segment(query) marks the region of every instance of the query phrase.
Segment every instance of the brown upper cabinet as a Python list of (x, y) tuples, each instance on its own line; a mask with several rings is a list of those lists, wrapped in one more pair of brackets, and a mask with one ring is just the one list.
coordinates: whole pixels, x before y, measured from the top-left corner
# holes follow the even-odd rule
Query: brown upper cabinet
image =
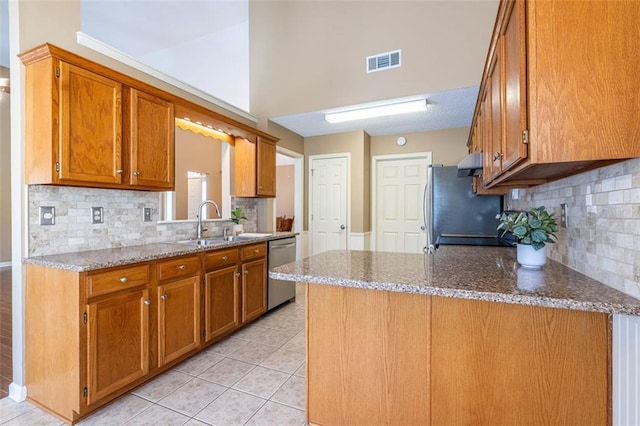
[(541, 183), (627, 158), (640, 157), (640, 129), (638, 125), (640, 86), (640, 61), (629, 60), (636, 57), (640, 36), (635, 24), (640, 20), (640, 2), (547, 1), (501, 0), (481, 84), (468, 143), (471, 151), (476, 147), (482, 147), (484, 159), (483, 181), (486, 186)]
[(64, 53), (47, 45), (21, 56), (26, 65), (26, 183), (31, 184), (52, 184), (90, 187), (171, 190), (174, 186), (174, 119), (172, 103), (123, 84), (117, 74), (111, 75), (106, 68), (102, 73), (90, 68), (90, 62)]
[(232, 144), (237, 140), (246, 140), (253, 145), (249, 160), (249, 151), (236, 155), (236, 164), (253, 161), (251, 180), (253, 188), (240, 179), (241, 196), (275, 196), (275, 145), (278, 139), (266, 133), (214, 111), (50, 44), (44, 44), (21, 54), (20, 58), (25, 65), (25, 112), (26, 118), (25, 179), (27, 184), (46, 184), (106, 188), (167, 191), (175, 188), (175, 117), (189, 117), (193, 123), (206, 123), (211, 128), (220, 129), (221, 138)]
[(255, 143), (243, 138), (237, 138), (235, 144), (235, 179), (234, 181), (235, 195), (241, 197), (275, 197), (276, 193), (276, 146), (275, 142), (264, 138), (258, 137)]

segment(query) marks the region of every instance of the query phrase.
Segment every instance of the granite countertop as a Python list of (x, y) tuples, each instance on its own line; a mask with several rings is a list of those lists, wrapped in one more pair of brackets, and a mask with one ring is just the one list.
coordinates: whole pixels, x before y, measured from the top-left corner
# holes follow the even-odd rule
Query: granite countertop
[(516, 252), (513, 248), (493, 247), (441, 246), (436, 255), (410, 254), (360, 251), (331, 251), (272, 269), (268, 276), (277, 279), (351, 287), (460, 298), (589, 311), (640, 316), (640, 300), (618, 291), (550, 259), (541, 270), (528, 270), (520, 267), (516, 260)]
[(189, 245), (177, 242), (155, 243), (133, 246), (77, 252), (43, 256), (30, 257), (23, 259), (24, 263), (44, 266), (61, 269), (83, 272), (153, 260), (214, 250), (286, 238), (298, 235), (294, 232), (277, 232), (264, 237), (248, 238), (236, 241), (224, 242), (208, 245)]

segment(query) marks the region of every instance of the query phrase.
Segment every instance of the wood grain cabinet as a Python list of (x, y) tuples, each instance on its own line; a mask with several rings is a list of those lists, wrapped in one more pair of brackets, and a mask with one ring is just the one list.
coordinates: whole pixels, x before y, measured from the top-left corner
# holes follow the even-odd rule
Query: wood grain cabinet
[(275, 197), (276, 193), (276, 142), (262, 137), (257, 137), (256, 143), (243, 138), (236, 138), (235, 145), (235, 177), (234, 181), (235, 195), (245, 197)]
[(161, 367), (197, 349), (201, 344), (200, 321), (201, 287), (200, 282), (200, 257), (195, 255), (158, 262), (156, 266), (158, 283), (156, 304), (158, 312), (158, 365)]
[(266, 243), (250, 245), (241, 248), (241, 253), (242, 265), (241, 269), (242, 277), (242, 322), (245, 323), (254, 319), (266, 312), (267, 298), (266, 276), (267, 277)]
[(611, 425), (611, 319), (609, 314), (551, 308), (315, 284), (307, 284), (307, 359), (307, 420), (309, 424), (486, 425), (562, 424), (589, 425)]
[(237, 263), (239, 259), (238, 249), (212, 251), (205, 254), (205, 278), (204, 301), (205, 342), (208, 342), (239, 327), (241, 323), (240, 305), (241, 291), (240, 285), (241, 277)]
[[(485, 159), (484, 182), (487, 186), (518, 184), (536, 184), (570, 175), (615, 161), (640, 156), (640, 129), (637, 125), (640, 63), (626, 59), (636, 55), (634, 48), (640, 43), (640, 33), (634, 29), (640, 17), (640, 2), (622, 2), (501, 0), (488, 53), (468, 142), (470, 149), (477, 144), (473, 139), (479, 137)], [(486, 95), (490, 99), (492, 119), (490, 132), (478, 131), (487, 120), (482, 115)]]
[(25, 64), (26, 184), (50, 184), (104, 188), (169, 190), (174, 188), (174, 112), (172, 103), (119, 82), (120, 74), (51, 45), (44, 45), (20, 56)]

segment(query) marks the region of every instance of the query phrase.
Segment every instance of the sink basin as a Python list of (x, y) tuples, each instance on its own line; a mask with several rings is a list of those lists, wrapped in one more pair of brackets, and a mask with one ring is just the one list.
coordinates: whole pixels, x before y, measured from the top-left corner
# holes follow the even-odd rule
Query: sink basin
[(197, 239), (192, 239), (188, 240), (178, 241), (178, 243), (183, 244), (197, 246), (209, 246), (229, 242), (241, 241), (245, 241), (253, 237), (248, 236), (228, 236), (224, 237), (220, 236), (220, 237), (205, 238)]

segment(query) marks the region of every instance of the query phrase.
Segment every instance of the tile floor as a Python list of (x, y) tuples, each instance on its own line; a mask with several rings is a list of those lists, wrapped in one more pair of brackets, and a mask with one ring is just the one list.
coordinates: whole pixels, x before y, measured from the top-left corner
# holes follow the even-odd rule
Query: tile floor
[[(81, 421), (79, 425), (248, 425), (305, 425), (305, 387), (304, 284), (297, 284), (296, 301), (283, 306), (262, 317), (253, 323), (159, 376), (129, 394)], [(61, 425), (61, 421), (27, 402), (17, 403), (6, 397), (0, 401), (0, 425)]]

